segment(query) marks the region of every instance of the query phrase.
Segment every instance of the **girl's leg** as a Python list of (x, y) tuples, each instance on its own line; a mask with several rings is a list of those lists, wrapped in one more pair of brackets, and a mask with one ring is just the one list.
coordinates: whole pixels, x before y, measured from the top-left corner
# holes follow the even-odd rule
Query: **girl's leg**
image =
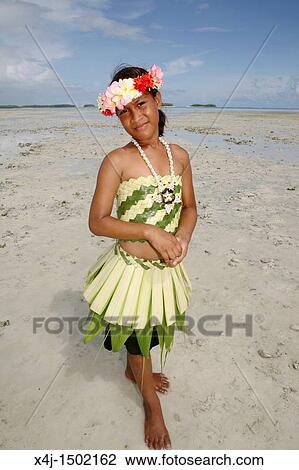
[[(153, 373), (153, 377), (155, 386), (155, 390), (164, 394), (168, 392), (169, 386), (169, 381), (167, 377), (162, 373)], [(126, 341), (125, 344), (127, 350), (130, 354), (137, 355), (142, 355), (137, 339), (135, 329), (130, 336)], [(159, 340), (157, 331), (155, 325), (153, 328), (150, 349), (154, 347), (159, 345)], [(129, 379), (135, 382), (135, 378), (128, 361), (127, 360), (127, 364), (125, 372), (125, 376)], [(151, 362), (150, 364), (151, 368), (152, 366)]]
[[(158, 373), (152, 372), (153, 377), (155, 390), (164, 394), (168, 393), (169, 385), (169, 381), (167, 377), (162, 373)], [(135, 382), (135, 378), (133, 372), (131, 368), (128, 360), (127, 359), (127, 364), (125, 372), (126, 377), (134, 382)], [(152, 368), (151, 357), (149, 357), (150, 365), (151, 370)]]
[(171, 448), (171, 443), (168, 431), (165, 424), (159, 399), (155, 390), (155, 384), (153, 376), (151, 358), (145, 358), (144, 356), (131, 354), (127, 351), (127, 360), (135, 379), (137, 385), (142, 395), (145, 414), (145, 425), (144, 429), (145, 433), (145, 441), (150, 448), (157, 449), (167, 449)]

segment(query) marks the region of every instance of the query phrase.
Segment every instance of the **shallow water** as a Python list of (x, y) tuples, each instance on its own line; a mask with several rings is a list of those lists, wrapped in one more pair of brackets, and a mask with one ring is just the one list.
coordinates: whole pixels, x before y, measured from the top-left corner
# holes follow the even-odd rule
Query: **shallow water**
[[(54, 139), (58, 140), (69, 139), (68, 134), (77, 133), (90, 134), (90, 130), (97, 136), (109, 133), (130, 138), (115, 118), (108, 119), (100, 115), (96, 108), (84, 108), (80, 109), (83, 119), (75, 108), (66, 108), (60, 109), (52, 108), (47, 110), (43, 109), (29, 110), (25, 109), (19, 110), (1, 110), (2, 121), (0, 127), (1, 132), (0, 147), (0, 158), (5, 159), (17, 158), (22, 150), (19, 143), (30, 143), (35, 144)], [(271, 160), (288, 162), (297, 165), (299, 164), (299, 149), (297, 143), (287, 143), (254, 137), (239, 139), (237, 135), (207, 134), (174, 128), (165, 130), (165, 140), (174, 141), (179, 144), (190, 143), (199, 145), (194, 151), (199, 153), (201, 149), (224, 150), (235, 156), (253, 157), (257, 156)], [(216, 108), (177, 108), (164, 109), (170, 115), (221, 111)], [(253, 112), (275, 111), (276, 110), (236, 109), (228, 109), (228, 111)], [(226, 140), (231, 138), (238, 140), (250, 140), (251, 142), (237, 144)]]
[[(178, 144), (181, 142), (187, 142), (194, 143), (199, 145), (198, 151), (200, 150), (200, 146), (208, 146), (209, 149), (227, 150), (233, 155), (248, 157), (258, 156), (273, 160), (284, 161), (298, 165), (299, 163), (299, 149), (297, 144), (283, 143), (275, 141), (270, 141), (258, 138), (254, 138), (252, 143), (237, 144), (224, 140), (233, 137), (219, 134), (212, 134), (197, 133), (185, 130), (169, 130), (165, 132), (165, 137), (172, 140), (174, 136)], [(248, 139), (239, 139), (243, 141)]]

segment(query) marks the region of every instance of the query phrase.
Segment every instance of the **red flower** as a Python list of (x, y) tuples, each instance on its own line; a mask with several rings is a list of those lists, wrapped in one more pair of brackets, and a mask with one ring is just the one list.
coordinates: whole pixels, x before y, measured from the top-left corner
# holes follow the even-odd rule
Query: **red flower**
[(111, 116), (112, 115), (112, 111), (111, 113), (110, 109), (105, 109), (103, 112), (104, 115), (107, 116)]
[(154, 88), (154, 82), (151, 76), (147, 73), (135, 78), (134, 81), (134, 88), (142, 93), (144, 93), (147, 89), (148, 88)]

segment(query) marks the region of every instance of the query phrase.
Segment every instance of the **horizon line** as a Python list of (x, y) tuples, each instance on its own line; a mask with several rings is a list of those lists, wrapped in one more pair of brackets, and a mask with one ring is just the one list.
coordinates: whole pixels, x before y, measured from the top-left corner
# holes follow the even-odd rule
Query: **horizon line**
[[(203, 104), (198, 106), (188, 105), (176, 105), (170, 104), (172, 105), (161, 106), (167, 108), (187, 108), (191, 107), (194, 108), (199, 107), (203, 107), (221, 109), (221, 108), (226, 109), (228, 108), (233, 109), (281, 109), (298, 110), (299, 112), (299, 107), (292, 108), (290, 107), (282, 107), (276, 106), (272, 107), (260, 106), (262, 107), (250, 106), (226, 106), (208, 105), (210, 104), (205, 105)], [(76, 108), (76, 106), (72, 104), (58, 103), (54, 104), (29, 104), (25, 105), (5, 104), (0, 104), (0, 108), (24, 108), (29, 107), (27, 108), (34, 107), (67, 107)], [(87, 103), (77, 107), (81, 108), (88, 107), (92, 107), (97, 108), (97, 106), (92, 104)]]

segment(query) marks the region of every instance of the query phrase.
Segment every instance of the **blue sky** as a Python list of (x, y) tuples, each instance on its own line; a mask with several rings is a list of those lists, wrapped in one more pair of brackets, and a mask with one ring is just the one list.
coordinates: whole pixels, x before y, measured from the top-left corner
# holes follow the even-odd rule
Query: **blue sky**
[(27, 25), (78, 105), (96, 102), (97, 94), (108, 86), (113, 69), (122, 62), (148, 68), (155, 62), (165, 73), (165, 83), (161, 90), (163, 100), (178, 105), (186, 105), (197, 102), (224, 105), (237, 83), (275, 24), (275, 28), (226, 106), (289, 107), (299, 107), (299, 27), (299, 1), (257, 0), (244, 1), (236, 0), (134, 0), (130, 1), (110, 0), (49, 0), (11, 1), (0, 0), (0, 51), (1, 55), (0, 74), (0, 104), (39, 104), (70, 103), (69, 99), (26, 28)]

